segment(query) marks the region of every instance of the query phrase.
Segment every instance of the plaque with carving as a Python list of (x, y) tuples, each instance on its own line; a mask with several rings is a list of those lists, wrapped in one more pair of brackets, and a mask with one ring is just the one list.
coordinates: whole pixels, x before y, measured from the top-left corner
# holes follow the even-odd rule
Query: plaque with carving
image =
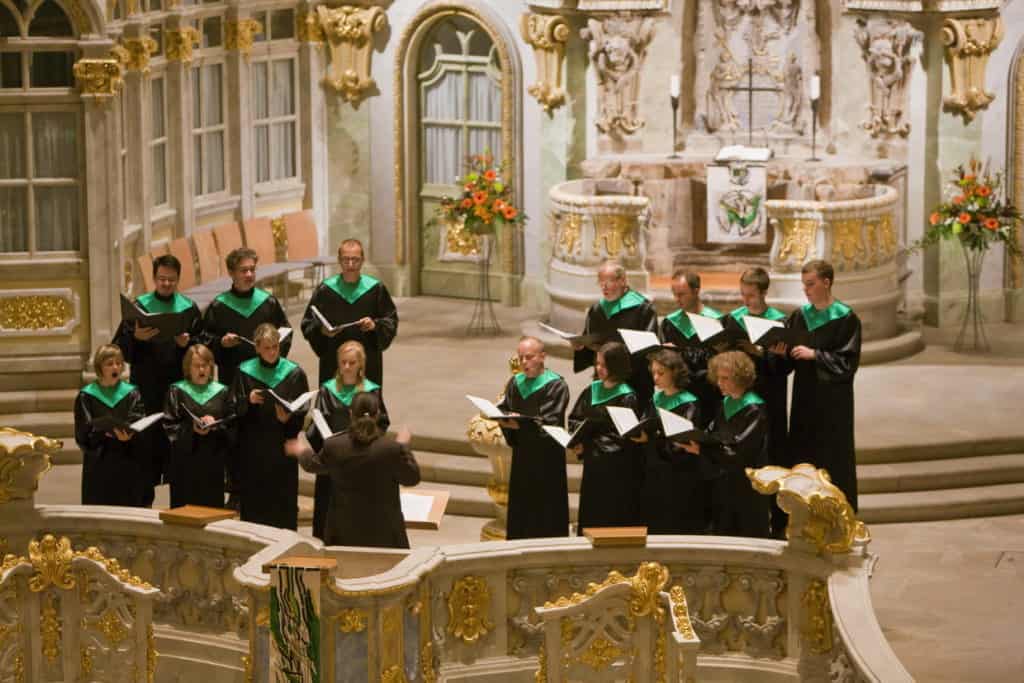
[(765, 166), (739, 162), (726, 165), (708, 166), (706, 241), (708, 245), (725, 246), (768, 246), (768, 235), (765, 206), (767, 195), (767, 170)]

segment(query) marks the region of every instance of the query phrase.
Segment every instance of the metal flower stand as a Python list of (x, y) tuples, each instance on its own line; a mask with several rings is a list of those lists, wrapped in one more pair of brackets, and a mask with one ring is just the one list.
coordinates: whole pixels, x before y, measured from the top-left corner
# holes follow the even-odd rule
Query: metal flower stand
[(467, 336), (495, 336), (500, 335), (502, 331), (496, 316), (491, 298), (489, 272), (493, 242), (492, 235), (482, 235), (483, 251), (482, 258), (478, 261), (479, 277), (478, 295), (475, 302), (473, 312), (466, 331)]
[(969, 351), (988, 352), (990, 348), (984, 326), (984, 318), (979, 300), (981, 271), (986, 253), (985, 249), (970, 248), (965, 244), (961, 243), (965, 257), (968, 281), (968, 297), (962, 325), (953, 349), (958, 352)]

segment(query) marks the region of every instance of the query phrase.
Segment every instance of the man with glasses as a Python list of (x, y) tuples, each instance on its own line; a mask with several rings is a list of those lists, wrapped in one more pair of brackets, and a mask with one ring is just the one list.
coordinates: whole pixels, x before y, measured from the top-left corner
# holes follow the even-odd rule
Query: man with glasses
[(323, 281), (314, 292), (301, 322), (302, 333), (319, 358), (319, 381), (321, 385), (335, 376), (337, 368), (337, 350), (345, 341), (354, 340), (362, 344), (366, 353), (365, 377), (378, 385), (383, 385), (383, 353), (391, 344), (397, 332), (398, 318), (395, 306), (384, 284), (372, 276), (360, 273), (365, 259), (362, 243), (355, 239), (345, 239), (337, 250), (341, 273)]
[[(130, 382), (139, 388), (147, 415), (161, 411), (168, 388), (173, 383), (183, 378), (182, 362), (187, 347), (196, 341), (200, 331), (201, 316), (195, 302), (176, 291), (182, 266), (174, 255), (162, 255), (153, 260), (154, 291), (143, 294), (136, 299), (136, 306), (148, 313), (173, 313), (183, 316), (181, 327), (185, 331), (173, 337), (161, 335), (159, 329), (140, 325), (135, 320), (122, 320), (111, 342), (120, 348), (126, 362), (130, 364)], [(169, 451), (169, 445), (162, 429), (149, 429), (138, 437), (147, 440), (147, 446), (137, 451), (146, 454), (148, 483), (144, 490), (143, 503), (148, 506), (153, 502), (155, 485), (160, 485)]]

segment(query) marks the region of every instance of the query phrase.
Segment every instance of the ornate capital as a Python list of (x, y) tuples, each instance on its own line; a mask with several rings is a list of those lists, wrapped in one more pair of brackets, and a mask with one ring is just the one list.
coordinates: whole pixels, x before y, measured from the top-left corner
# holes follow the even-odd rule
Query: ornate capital
[(228, 21), (225, 26), (225, 47), (229, 50), (237, 50), (248, 60), (254, 41), (255, 34), (264, 32), (264, 28), (258, 20), (249, 18), (235, 21)]
[(962, 117), (965, 124), (971, 123), (978, 111), (986, 109), (996, 95), (985, 90), (985, 74), (989, 57), (1003, 39), (1003, 22), (999, 15), (979, 18), (946, 18), (943, 25), (943, 41), (945, 48), (945, 60), (950, 70), (951, 92), (943, 101), (943, 110)]
[(0, 505), (16, 500), (30, 499), (38, 487), (38, 482), (42, 475), (52, 467), (51, 456), (63, 447), (63, 442), (4, 427), (0, 431)]
[(871, 15), (867, 18), (858, 19), (854, 37), (859, 46), (868, 71), (870, 86), (869, 118), (860, 124), (873, 138), (908, 137), (911, 125), (903, 119), (907, 109), (907, 90), (914, 60), (923, 40), (923, 34), (905, 20)]
[(856, 516), (841, 490), (831, 482), (826, 471), (802, 462), (791, 469), (775, 466), (762, 467), (756, 470), (747, 467), (746, 473), (756, 491), (763, 494), (777, 494), (777, 503), (781, 509), (789, 514), (789, 520), (786, 530), (787, 539), (794, 545), (801, 545), (814, 550), (819, 554), (827, 553), (838, 554), (849, 553), (856, 541), (863, 542), (871, 540), (867, 528)]
[(448, 633), (468, 644), (473, 644), (495, 627), (489, 617), (491, 596), (486, 579), (471, 575), (467, 575), (453, 582), (447, 601), (449, 620), (447, 628)]
[(123, 70), (120, 62), (116, 57), (95, 59), (84, 58), (79, 60), (74, 64), (73, 71), (82, 95), (99, 99), (111, 98), (119, 93), (123, 86)]
[(591, 63), (595, 69), (599, 85), (599, 108), (596, 126), (600, 132), (615, 137), (632, 135), (645, 125), (645, 121), (639, 116), (638, 107), (639, 83), (648, 47), (654, 35), (655, 25), (653, 18), (636, 14), (620, 13), (601, 18), (591, 18), (581, 32), (581, 37), (588, 42), (588, 52)]
[(297, 40), (304, 42), (323, 43), (325, 39), (324, 32), (320, 24), (318, 14), (314, 11), (302, 12), (296, 14), (296, 32)]
[(149, 66), (150, 56), (156, 53), (159, 47), (157, 43), (153, 38), (146, 36), (138, 38), (126, 38), (122, 39), (121, 46), (124, 51), (124, 59), (123, 64), (128, 71), (140, 72), (145, 74), (149, 72)]
[(369, 89), (375, 86), (375, 80), (370, 76), (372, 49), (372, 35), (387, 26), (387, 16), (380, 7), (360, 7), (349, 5), (332, 8), (319, 5), (317, 11), (330, 53), (330, 65), (323, 83), (340, 93), (343, 99), (357, 106)]
[(177, 29), (168, 30), (165, 34), (165, 52), (168, 62), (181, 62), (186, 64), (191, 62), (193, 57), (193, 48), (200, 43), (201, 36), (196, 28), (188, 26)]
[(562, 72), (564, 60), (565, 46), (570, 34), (569, 26), (563, 16), (529, 13), (525, 13), (520, 16), (520, 29), (523, 40), (533, 47), (536, 62), (537, 82), (528, 87), (528, 93), (533, 96), (548, 114), (565, 102), (565, 93), (562, 83)]

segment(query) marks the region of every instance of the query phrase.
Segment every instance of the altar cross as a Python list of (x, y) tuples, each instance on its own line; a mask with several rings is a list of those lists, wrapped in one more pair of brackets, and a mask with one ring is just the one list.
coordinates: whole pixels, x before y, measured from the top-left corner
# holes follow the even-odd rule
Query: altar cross
[(752, 146), (753, 118), (753, 98), (755, 92), (781, 92), (783, 88), (768, 86), (754, 86), (753, 81), (753, 58), (748, 58), (747, 81), (746, 87), (740, 86), (731, 86), (723, 87), (722, 90), (737, 92), (746, 92), (748, 95), (748, 110), (747, 114), (748, 140), (748, 146)]

